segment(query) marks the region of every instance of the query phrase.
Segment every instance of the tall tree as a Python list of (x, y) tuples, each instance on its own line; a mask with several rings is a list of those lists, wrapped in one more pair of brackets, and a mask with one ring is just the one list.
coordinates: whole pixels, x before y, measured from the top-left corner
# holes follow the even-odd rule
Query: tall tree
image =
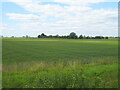
[(71, 32), (69, 36), (70, 39), (77, 39), (77, 37), (76, 33), (72, 32)]
[(47, 35), (46, 36), (43, 32), (40, 36), (42, 37), (40, 38), (44, 38), (48, 36)]
[(41, 35), (38, 35), (38, 38), (41, 38)]
[(81, 36), (80, 34), (79, 39), (83, 39), (84, 38), (82, 34)]

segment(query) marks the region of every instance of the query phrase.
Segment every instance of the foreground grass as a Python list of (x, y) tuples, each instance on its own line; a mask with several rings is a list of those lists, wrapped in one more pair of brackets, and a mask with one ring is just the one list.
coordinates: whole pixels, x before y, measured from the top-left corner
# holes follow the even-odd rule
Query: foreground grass
[(76, 65), (73, 64), (65, 66), (62, 64), (56, 65), (53, 67), (48, 67), (50, 68), (45, 67), (37, 66), (38, 64), (37, 63), (35, 68), (34, 66), (29, 69), (23, 70), (18, 70), (18, 71), (14, 69), (14, 70), (10, 72), (11, 71), (6, 71), (4, 72), (3, 81), (3, 87), (10, 88), (30, 88), (66, 88), (117, 88), (118, 86), (118, 81), (117, 77), (118, 73), (118, 65), (115, 63), (111, 64), (103, 63), (105, 64), (90, 63), (92, 64)]
[(118, 86), (118, 68), (117, 59), (118, 55), (117, 48), (118, 43), (117, 40), (81, 40), (49, 39), (35, 39), (13, 38), (4, 38), (3, 41), (3, 87), (6, 88), (117, 88)]

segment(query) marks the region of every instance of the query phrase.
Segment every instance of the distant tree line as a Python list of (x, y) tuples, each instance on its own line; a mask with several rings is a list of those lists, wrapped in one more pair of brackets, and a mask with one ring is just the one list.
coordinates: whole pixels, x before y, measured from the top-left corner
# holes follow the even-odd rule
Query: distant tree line
[[(76, 35), (76, 33), (72, 32), (68, 35), (61, 35), (63, 36), (57, 35), (46, 35), (43, 33), (37, 36), (38, 39), (39, 38), (57, 38), (70, 39), (103, 39), (116, 38), (120, 38), (120, 37), (109, 37), (97, 36), (94, 37), (92, 36), (78, 35), (80, 36)], [(27, 35), (25, 36), (21, 36), (24, 38), (36, 38), (36, 37), (31, 37)], [(0, 37), (7, 37), (2, 35), (1, 35)], [(11, 38), (15, 38), (15, 36), (11, 36)]]
[(108, 37), (98, 36), (93, 37), (91, 36), (87, 36), (83, 35), (85, 36), (81, 35), (80, 36), (76, 35), (76, 33), (72, 32), (68, 35), (61, 36), (57, 35), (54, 35), (56, 36), (50, 35), (48, 36), (43, 33), (40, 35), (38, 35), (38, 38), (57, 38), (70, 39), (108, 39)]

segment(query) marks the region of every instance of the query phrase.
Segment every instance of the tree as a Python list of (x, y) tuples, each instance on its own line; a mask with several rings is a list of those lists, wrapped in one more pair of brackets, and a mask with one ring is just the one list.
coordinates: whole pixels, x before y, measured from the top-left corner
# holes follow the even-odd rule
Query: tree
[(105, 37), (105, 39), (108, 39), (108, 37)]
[(58, 38), (59, 38), (59, 35), (56, 35), (53, 37)]
[(48, 38), (53, 38), (53, 36), (51, 35), (49, 35)]
[(69, 35), (67, 35), (66, 38), (69, 39)]
[(27, 38), (30, 36), (26, 35), (26, 39)]
[(77, 39), (77, 37), (76, 33), (72, 32), (71, 32), (69, 36), (70, 39)]
[(45, 38), (46, 36), (43, 32), (41, 35), (42, 38)]
[(81, 35), (80, 34), (79, 39), (83, 39), (83, 35)]
[(86, 36), (84, 34), (83, 38), (86, 39)]
[(86, 39), (90, 39), (89, 35), (88, 37), (87, 35)]
[(104, 37), (102, 36), (95, 36), (95, 39), (104, 39)]
[(41, 38), (41, 35), (38, 35), (38, 38)]

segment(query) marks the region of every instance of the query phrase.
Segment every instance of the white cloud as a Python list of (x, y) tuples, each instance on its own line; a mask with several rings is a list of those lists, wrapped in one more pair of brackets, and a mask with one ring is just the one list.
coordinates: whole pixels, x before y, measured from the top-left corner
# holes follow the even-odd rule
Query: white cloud
[[(59, 5), (47, 4), (49, 5), (41, 5), (38, 3), (42, 2), (45, 2), (45, 0), (9, 0), (9, 1), (13, 2), (22, 7), (26, 10), (32, 13), (30, 14), (12, 13), (7, 13), (6, 15), (12, 20), (24, 21), (16, 26), (19, 27), (24, 31), (22, 32), (26, 34), (28, 33), (32, 35), (33, 35), (33, 33), (29, 33), (34, 31), (34, 35), (38, 33), (44, 32), (48, 34), (65, 34), (71, 32), (69, 31), (74, 31), (78, 33), (79, 34), (86, 34), (95, 35), (99, 34), (104, 35), (117, 35), (117, 14), (117, 9), (112, 9), (114, 10), (108, 9), (101, 9), (95, 10), (88, 6), (88, 4), (95, 3), (113, 1), (111, 0), (50, 0), (52, 1), (60, 3), (63, 3), (69, 5), (63, 7)], [(53, 16), (53, 22), (46, 22), (48, 21), (50, 16)], [(30, 21), (26, 23), (25, 21)], [(62, 18), (63, 20), (60, 19)], [(47, 1), (49, 0), (46, 0)], [(34, 21), (36, 22), (33, 22)], [(44, 22), (41, 22), (42, 21)]]
[(44, 16), (40, 16), (32, 14), (22, 14), (12, 13), (8, 13), (5, 15), (9, 16), (10, 19), (16, 20), (29, 21), (44, 21), (45, 19), (45, 17)]

